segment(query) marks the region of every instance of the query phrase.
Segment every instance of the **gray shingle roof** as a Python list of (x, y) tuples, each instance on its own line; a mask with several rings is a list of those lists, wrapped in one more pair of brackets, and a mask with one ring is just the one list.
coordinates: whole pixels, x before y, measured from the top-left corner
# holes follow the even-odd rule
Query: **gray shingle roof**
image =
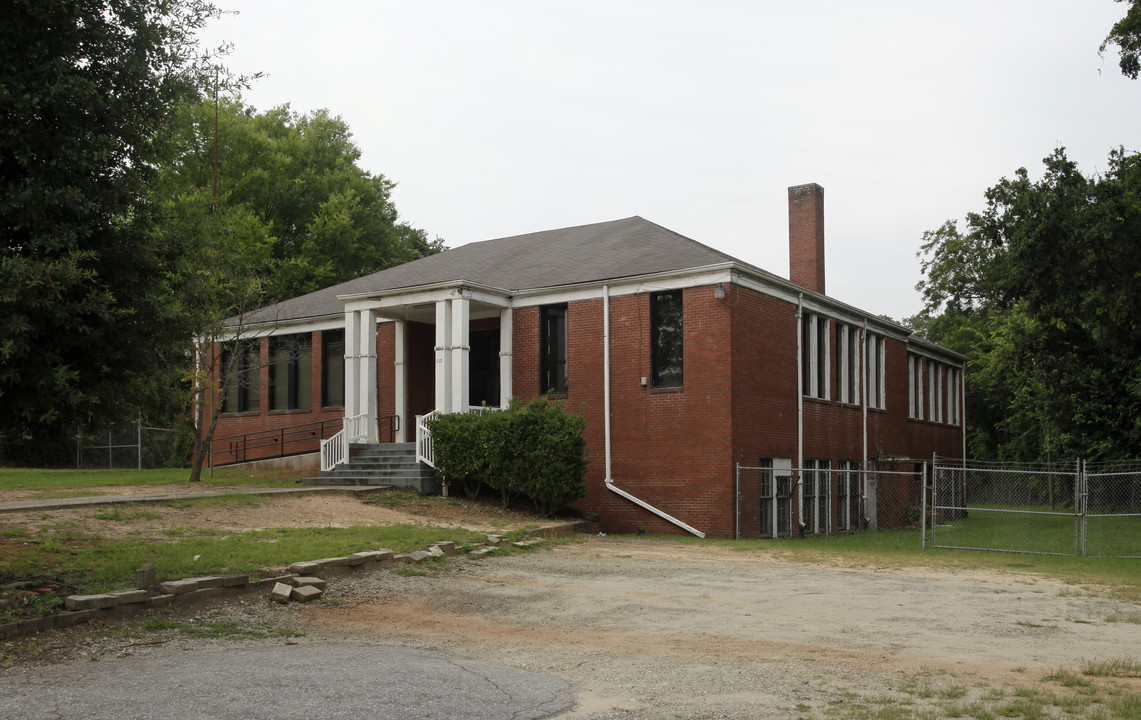
[(247, 322), (270, 321), (287, 322), (343, 313), (343, 303), (336, 298), (343, 295), (386, 291), (461, 280), (510, 292), (611, 280), (655, 273), (684, 270), (729, 262), (741, 261), (637, 216), (625, 219), (533, 233), (468, 244), (282, 302), (261, 310), (246, 318)]

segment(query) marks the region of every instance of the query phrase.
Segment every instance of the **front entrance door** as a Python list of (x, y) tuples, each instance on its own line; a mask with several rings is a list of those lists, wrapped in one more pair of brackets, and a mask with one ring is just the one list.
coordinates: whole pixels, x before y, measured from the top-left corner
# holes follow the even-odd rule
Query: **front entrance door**
[(470, 373), (469, 402), (471, 406), (498, 406), (500, 402), (500, 329), (471, 331), (469, 340), (470, 344), (469, 369)]

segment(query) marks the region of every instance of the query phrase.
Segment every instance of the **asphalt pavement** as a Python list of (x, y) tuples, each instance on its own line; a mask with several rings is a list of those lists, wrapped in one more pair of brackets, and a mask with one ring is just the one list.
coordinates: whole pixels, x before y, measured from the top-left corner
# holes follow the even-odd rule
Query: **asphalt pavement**
[(434, 720), (538, 720), (561, 712), (573, 706), (573, 693), (562, 679), (485, 662), (453, 657), (441, 652), (362, 643), (302, 642), (291, 644), (147, 657), (121, 658), (0, 675), (0, 720), (279, 720), (284, 717), (320, 720), (357, 720), (361, 718), (430, 718)]

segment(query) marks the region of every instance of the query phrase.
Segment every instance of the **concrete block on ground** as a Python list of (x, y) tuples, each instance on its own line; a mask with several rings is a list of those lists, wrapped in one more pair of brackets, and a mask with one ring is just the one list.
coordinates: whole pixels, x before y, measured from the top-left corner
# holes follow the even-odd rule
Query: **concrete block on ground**
[(289, 600), (294, 589), (291, 585), (279, 582), (275, 584), (275, 585), (271, 592), (270, 599), (275, 602), (282, 603), (287, 603)]
[(123, 604), (143, 603), (148, 601), (149, 597), (149, 593), (145, 590), (127, 590), (108, 593), (114, 597), (116, 605)]
[(65, 600), (65, 606), (70, 610), (87, 610), (110, 607), (116, 604), (115, 598), (110, 594), (94, 594), (92, 595), (84, 595), (68, 596)]
[(310, 585), (306, 585), (292, 589), (292, 599), (301, 602), (307, 602), (321, 597), (323, 593), (322, 589)]
[(393, 562), (400, 563), (407, 563), (411, 562), (409, 558), (409, 554), (405, 553), (397, 554), (392, 557)]
[(426, 552), (431, 556), (435, 558), (445, 557), (445, 553), (442, 549), (434, 545), (427, 548)]
[(157, 582), (156, 569), (154, 565), (147, 565), (136, 570), (136, 585), (141, 588), (147, 589), (155, 586)]
[(161, 594), (159, 595), (152, 596), (148, 599), (147, 603), (149, 607), (167, 607), (171, 605), (175, 597), (173, 594)]
[(164, 582), (159, 584), (159, 588), (162, 593), (175, 595), (179, 595), (192, 592), (199, 588), (197, 582), (190, 580), (176, 580)]
[(196, 583), (198, 589), (202, 589), (216, 587), (221, 587), (223, 582), (222, 578), (218, 576), (198, 576), (200, 577), (185, 578), (184, 582), (192, 582)]
[(448, 555), (457, 555), (460, 551), (459, 545), (452, 541), (442, 541), (434, 544), (434, 547), (438, 547), (443, 552)]
[(492, 547), (484, 547), (476, 550), (468, 554), (468, 558), (476, 558), (476, 559), (484, 557), (494, 552), (496, 548)]
[(289, 584), (295, 587), (309, 586), (323, 589), (326, 587), (326, 581), (323, 579), (315, 577), (299, 577), (290, 578)]
[(540, 544), (543, 541), (536, 539), (526, 539), (514, 543), (514, 546), (522, 548), (532, 547), (532, 546)]
[(312, 561), (294, 563), (288, 567), (290, 572), (299, 575), (312, 575), (315, 573), (320, 571), (323, 567), (319, 562)]
[(407, 562), (414, 564), (418, 564), (431, 557), (431, 555), (427, 552), (419, 550), (411, 552), (407, 556)]
[(355, 553), (347, 557), (353, 562), (350, 564), (357, 565), (367, 562), (375, 562), (387, 560), (391, 558), (394, 553), (390, 550), (377, 550), (373, 551), (367, 551)]
[(502, 537), (498, 535), (486, 535), (485, 542), (489, 545), (498, 545), (502, 541)]

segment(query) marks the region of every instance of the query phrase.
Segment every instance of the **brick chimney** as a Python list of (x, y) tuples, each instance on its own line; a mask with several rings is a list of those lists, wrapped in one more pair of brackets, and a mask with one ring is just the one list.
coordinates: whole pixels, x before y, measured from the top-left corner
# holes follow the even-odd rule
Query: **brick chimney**
[(788, 187), (789, 219), (790, 281), (821, 294), (825, 293), (824, 223), (823, 203), (825, 190), (816, 183)]

